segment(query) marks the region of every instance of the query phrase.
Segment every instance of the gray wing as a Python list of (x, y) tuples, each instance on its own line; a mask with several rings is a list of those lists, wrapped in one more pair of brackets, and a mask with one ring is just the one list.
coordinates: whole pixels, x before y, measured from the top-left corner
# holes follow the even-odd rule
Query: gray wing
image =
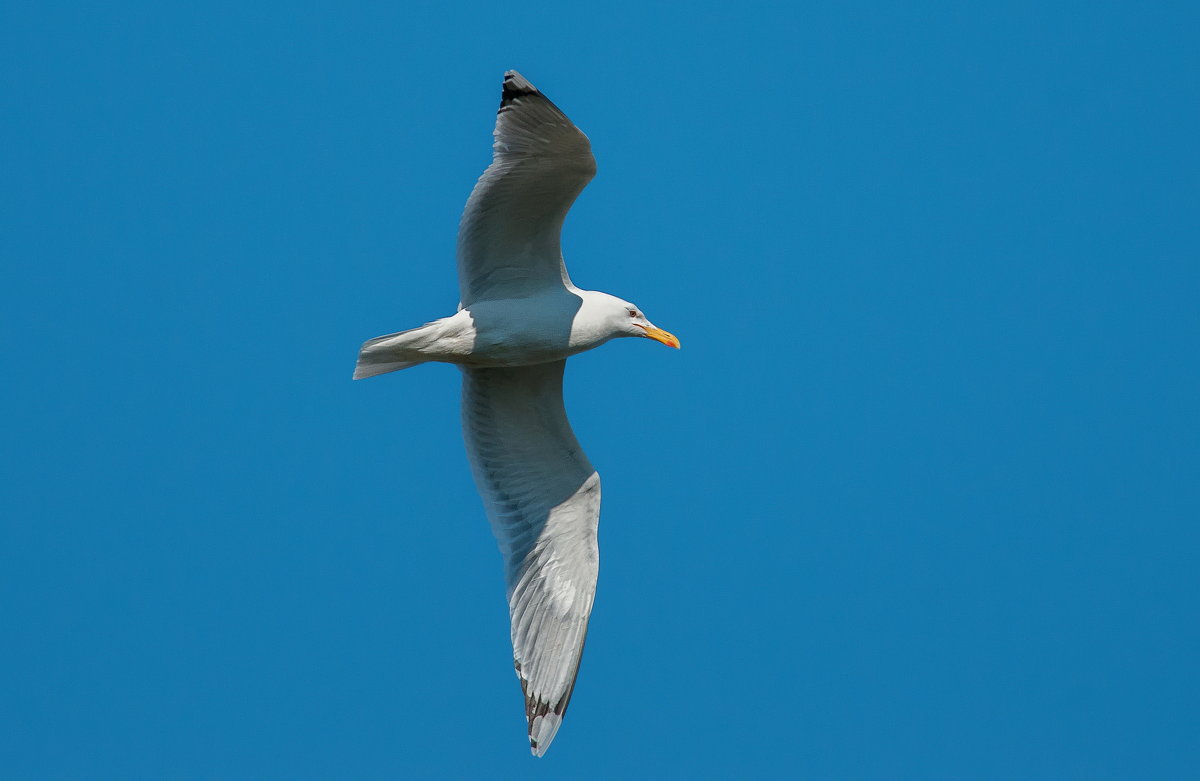
[(505, 75), (494, 134), (493, 161), (482, 175), (468, 200), (460, 222), (457, 251), (461, 301), (465, 307), (480, 299), (521, 298), (548, 286), (570, 284), (561, 255), (560, 232), (566, 214), (580, 192), (595, 175), (596, 165), (588, 140), (559, 109), (516, 71), (508, 71)]
[(505, 562), (515, 664), (525, 696), (531, 751), (538, 756), (544, 754), (561, 723), (574, 686), (594, 598), (598, 569), (597, 533), (600, 502), (600, 478), (583, 453), (567, 421), (561, 394), (565, 360), (546, 364), (514, 368), (464, 369), (463, 429), (472, 470)]

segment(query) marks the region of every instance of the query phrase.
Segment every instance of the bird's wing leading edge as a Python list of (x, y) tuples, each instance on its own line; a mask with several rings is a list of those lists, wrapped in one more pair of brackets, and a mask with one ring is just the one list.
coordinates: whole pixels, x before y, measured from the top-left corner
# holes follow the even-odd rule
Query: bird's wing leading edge
[(480, 299), (523, 298), (544, 287), (569, 283), (561, 255), (560, 234), (563, 221), (572, 203), (594, 175), (597, 167), (587, 138), (560, 110), (515, 70), (505, 74), (494, 134), (493, 161), (480, 178), (468, 200), (460, 223), (457, 249), (461, 299), (464, 307)]
[(464, 434), (472, 470), (505, 561), (515, 663), (525, 696), (531, 750), (539, 757), (546, 751), (562, 720), (574, 686), (594, 597), (598, 570), (597, 532), (600, 501), (600, 479), (584, 454), (567, 421), (562, 398), (562, 382), (565, 360), (546, 364), (513, 368), (464, 369), (463, 406)]

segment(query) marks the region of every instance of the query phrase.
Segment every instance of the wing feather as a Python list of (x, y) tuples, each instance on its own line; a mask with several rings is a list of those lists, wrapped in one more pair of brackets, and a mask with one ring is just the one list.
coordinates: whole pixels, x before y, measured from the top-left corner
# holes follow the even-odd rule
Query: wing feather
[(559, 109), (516, 71), (508, 71), (505, 75), (494, 134), (493, 161), (480, 178), (468, 200), (459, 227), (457, 255), (461, 298), (464, 307), (480, 299), (523, 298), (547, 286), (571, 284), (561, 257), (560, 230), (570, 206), (597, 171), (588, 139)]
[(595, 592), (598, 569), (597, 533), (600, 501), (600, 478), (585, 456), (568, 423), (561, 395), (565, 360), (551, 363), (517, 368), (464, 369), (463, 428), (471, 467), (505, 561), (515, 666), (525, 697), (531, 749), (538, 757), (546, 751), (560, 724), (574, 687)]

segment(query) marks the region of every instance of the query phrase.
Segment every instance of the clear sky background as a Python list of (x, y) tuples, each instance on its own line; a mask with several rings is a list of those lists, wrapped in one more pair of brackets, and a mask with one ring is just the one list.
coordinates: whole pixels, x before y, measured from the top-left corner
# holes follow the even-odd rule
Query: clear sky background
[[(1197, 779), (1200, 507), (1200, 13), (1194, 3), (424, 3), (278, 5), (4, 4), (0, 14), (0, 212), (3, 445), (0, 462), (0, 776), (6, 779), (671, 778), (938, 779)], [(546, 760), (529, 757), (519, 686), (512, 671), (501, 563), (467, 469), (458, 424), (458, 372), (437, 364), (361, 383), (349, 380), (359, 343), (454, 311), (454, 230), (469, 189), (487, 163), (503, 70), (517, 67), (589, 133), (601, 171), (568, 218), (564, 245), (575, 282), (629, 298), (684, 342), (679, 353), (642, 340), (615, 342), (569, 363), (567, 410), (604, 483), (599, 592), (575, 700)]]

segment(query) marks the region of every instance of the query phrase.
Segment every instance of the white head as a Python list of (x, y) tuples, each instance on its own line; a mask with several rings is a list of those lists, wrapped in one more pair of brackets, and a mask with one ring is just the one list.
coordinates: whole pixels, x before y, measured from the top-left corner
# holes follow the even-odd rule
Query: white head
[(607, 294), (593, 292), (592, 306), (602, 314), (608, 337), (640, 337), (653, 339), (676, 349), (680, 348), (680, 342), (674, 335), (653, 325), (636, 305)]

